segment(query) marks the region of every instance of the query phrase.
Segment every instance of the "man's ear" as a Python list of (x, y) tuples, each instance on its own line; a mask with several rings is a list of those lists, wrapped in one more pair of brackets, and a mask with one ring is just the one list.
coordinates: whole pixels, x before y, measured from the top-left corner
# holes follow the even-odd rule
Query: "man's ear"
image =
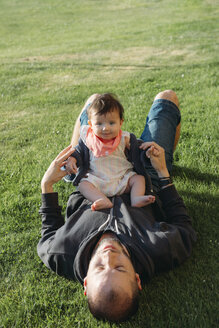
[(83, 285), (84, 287), (84, 294), (86, 297), (87, 289), (87, 276), (86, 278), (85, 276)]
[(140, 275), (136, 273), (136, 279), (139, 291), (140, 290), (142, 290), (141, 281), (139, 276)]

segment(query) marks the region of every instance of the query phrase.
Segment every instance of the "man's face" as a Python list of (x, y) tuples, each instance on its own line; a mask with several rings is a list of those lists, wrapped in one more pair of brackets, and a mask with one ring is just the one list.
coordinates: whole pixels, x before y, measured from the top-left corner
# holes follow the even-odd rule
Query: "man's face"
[(112, 238), (104, 238), (102, 240), (94, 251), (88, 269), (87, 276), (84, 280), (84, 287), (86, 292), (88, 284), (89, 286), (89, 293), (92, 293), (94, 298), (96, 293), (98, 293), (103, 290), (107, 288), (111, 288), (123, 290), (131, 296), (132, 294), (132, 289), (131, 287), (133, 283), (137, 283), (138, 288), (141, 289), (141, 283), (138, 274), (136, 274), (127, 251), (118, 241)]

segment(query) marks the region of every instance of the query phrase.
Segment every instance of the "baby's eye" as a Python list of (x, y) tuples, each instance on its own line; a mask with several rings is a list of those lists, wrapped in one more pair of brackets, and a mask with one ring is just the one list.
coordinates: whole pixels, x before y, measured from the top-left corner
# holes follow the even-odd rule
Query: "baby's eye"
[(110, 124), (111, 125), (115, 124), (115, 122), (111, 121)]

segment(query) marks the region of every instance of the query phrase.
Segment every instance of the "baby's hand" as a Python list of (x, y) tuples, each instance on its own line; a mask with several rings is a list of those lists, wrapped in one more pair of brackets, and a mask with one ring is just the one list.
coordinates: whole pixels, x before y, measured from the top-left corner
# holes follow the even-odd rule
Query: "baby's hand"
[(66, 168), (66, 170), (68, 174), (72, 174), (72, 173), (76, 174), (78, 169), (76, 164), (77, 162), (77, 161), (74, 157), (70, 156), (67, 160), (67, 162), (65, 166)]

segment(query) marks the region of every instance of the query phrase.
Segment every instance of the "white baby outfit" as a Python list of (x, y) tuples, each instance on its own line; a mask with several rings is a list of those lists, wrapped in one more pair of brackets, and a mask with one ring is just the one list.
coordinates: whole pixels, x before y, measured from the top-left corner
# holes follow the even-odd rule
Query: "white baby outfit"
[[(127, 159), (125, 155), (125, 139), (126, 137), (130, 138), (130, 133), (122, 130), (121, 140), (116, 150), (109, 155), (99, 157), (95, 157), (90, 149), (89, 151), (90, 161), (90, 169), (88, 173), (86, 178), (82, 178), (81, 181), (88, 181), (98, 188), (98, 189), (108, 197), (113, 197), (111, 196), (123, 194), (126, 188), (128, 181), (130, 177), (136, 174), (133, 170), (133, 166)], [(80, 136), (86, 146), (86, 137), (89, 126), (81, 126)]]

